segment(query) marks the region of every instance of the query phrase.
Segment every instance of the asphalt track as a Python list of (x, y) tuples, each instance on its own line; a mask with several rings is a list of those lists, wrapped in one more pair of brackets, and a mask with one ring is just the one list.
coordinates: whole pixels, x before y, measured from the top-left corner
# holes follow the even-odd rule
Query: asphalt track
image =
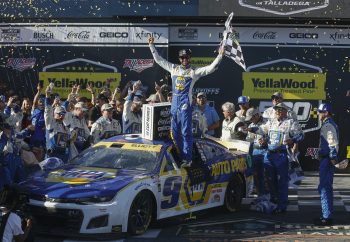
[[(133, 242), (149, 241), (166, 242), (180, 241), (187, 242), (218, 242), (249, 241), (260, 242), (267, 241), (282, 242), (289, 241), (293, 242), (312, 241), (350, 241), (350, 175), (336, 174), (334, 181), (334, 225), (329, 227), (320, 227), (312, 225), (312, 219), (320, 216), (320, 205), (319, 196), (317, 192), (318, 178), (318, 173), (306, 173), (306, 178), (298, 189), (293, 189), (289, 191), (289, 204), (287, 213), (275, 215), (273, 214), (264, 214), (249, 210), (250, 199), (245, 200), (243, 205), (241, 211), (230, 214), (226, 212), (221, 208), (217, 208), (193, 214), (192, 218), (188, 215), (164, 220), (153, 225), (146, 234), (138, 237), (129, 237), (122, 239), (108, 241)], [(35, 242), (84, 242), (97, 240), (79, 240), (71, 238), (45, 237), (36, 236)]]

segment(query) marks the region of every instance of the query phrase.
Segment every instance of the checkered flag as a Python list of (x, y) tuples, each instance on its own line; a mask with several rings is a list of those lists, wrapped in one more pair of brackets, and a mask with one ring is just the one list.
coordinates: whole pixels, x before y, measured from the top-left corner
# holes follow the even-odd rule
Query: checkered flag
[(243, 53), (240, 45), (236, 37), (236, 33), (230, 24), (233, 16), (233, 11), (229, 16), (225, 23), (225, 30), (223, 34), (223, 39), (221, 43), (221, 45), (225, 50), (225, 56), (226, 56), (232, 59), (246, 71), (246, 65), (243, 57)]

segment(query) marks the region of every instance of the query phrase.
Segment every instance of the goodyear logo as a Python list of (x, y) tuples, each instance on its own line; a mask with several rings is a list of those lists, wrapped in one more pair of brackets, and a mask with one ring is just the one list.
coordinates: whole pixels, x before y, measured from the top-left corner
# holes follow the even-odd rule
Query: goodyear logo
[(217, 176), (227, 174), (229, 174), (236, 171), (242, 171), (246, 169), (247, 167), (245, 159), (241, 158), (240, 159), (230, 160), (226, 160), (213, 165), (212, 170), (212, 176)]

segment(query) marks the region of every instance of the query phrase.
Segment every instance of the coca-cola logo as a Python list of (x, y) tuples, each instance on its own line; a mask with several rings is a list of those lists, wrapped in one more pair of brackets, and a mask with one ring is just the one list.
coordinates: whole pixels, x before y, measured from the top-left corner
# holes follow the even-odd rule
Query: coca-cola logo
[(276, 39), (276, 36), (277, 32), (270, 31), (266, 32), (262, 32), (256, 31), (253, 35), (253, 39)]
[(70, 31), (67, 35), (66, 39), (76, 39), (85, 40), (89, 39), (90, 35), (90, 31), (86, 31), (76, 32)]

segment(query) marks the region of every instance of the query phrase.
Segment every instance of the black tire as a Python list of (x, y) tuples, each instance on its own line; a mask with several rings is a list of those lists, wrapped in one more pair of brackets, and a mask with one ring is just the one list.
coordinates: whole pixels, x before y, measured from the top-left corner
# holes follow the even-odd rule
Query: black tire
[(234, 212), (240, 209), (241, 203), (242, 203), (243, 191), (243, 186), (244, 184), (242, 178), (238, 175), (234, 175), (228, 184), (226, 190), (224, 204), (225, 209), (230, 212)]
[(128, 218), (128, 232), (132, 235), (140, 235), (144, 233), (148, 228), (150, 224), (152, 219), (153, 201), (150, 192), (144, 191), (142, 191), (135, 197), (131, 205)]

